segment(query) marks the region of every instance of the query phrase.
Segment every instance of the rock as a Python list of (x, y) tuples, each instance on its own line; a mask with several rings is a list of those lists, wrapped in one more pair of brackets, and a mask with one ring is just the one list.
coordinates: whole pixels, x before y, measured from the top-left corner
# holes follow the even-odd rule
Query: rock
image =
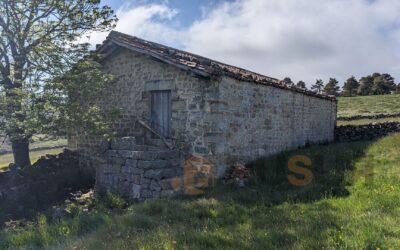
[(136, 142), (136, 138), (134, 137), (123, 137), (121, 138), (116, 138), (111, 141), (111, 148), (114, 150), (135, 150)]
[(146, 171), (144, 174), (144, 175), (146, 178), (155, 179), (160, 179), (161, 177), (161, 170), (154, 170), (153, 169)]
[(139, 185), (133, 184), (131, 190), (131, 195), (130, 193), (131, 198), (135, 199), (139, 199), (140, 198), (141, 190), (141, 185)]
[(13, 163), (10, 163), (8, 167), (10, 170), (11, 171), (16, 171), (21, 168), (17, 165)]
[(238, 186), (243, 187), (246, 180), (247, 181), (249, 180), (250, 174), (249, 170), (245, 165), (237, 163), (238, 164), (233, 165), (230, 169), (229, 168), (225, 175), (225, 181), (229, 183), (234, 183)]
[(143, 160), (138, 162), (138, 167), (145, 169), (150, 168), (165, 168), (169, 166), (170, 164), (171, 163), (167, 160)]
[(167, 190), (172, 188), (171, 185), (172, 179), (174, 178), (170, 178), (166, 179), (163, 179), (158, 182), (161, 187), (163, 190)]
[(174, 191), (172, 190), (162, 190), (160, 193), (160, 197), (170, 197), (174, 195)]
[(137, 168), (137, 165), (138, 161), (133, 159), (128, 159), (126, 162), (126, 166), (127, 166), (131, 168)]
[(156, 182), (158, 181), (152, 180), (150, 185), (150, 189), (153, 191), (161, 191), (161, 186)]

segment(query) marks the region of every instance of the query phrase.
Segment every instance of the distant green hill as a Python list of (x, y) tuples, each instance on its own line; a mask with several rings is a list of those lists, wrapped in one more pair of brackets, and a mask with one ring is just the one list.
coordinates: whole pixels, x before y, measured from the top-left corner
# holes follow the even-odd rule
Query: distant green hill
[(390, 114), (400, 113), (400, 95), (379, 95), (377, 96), (370, 96), (348, 97), (342, 97), (338, 98), (338, 117), (346, 117), (360, 115)]

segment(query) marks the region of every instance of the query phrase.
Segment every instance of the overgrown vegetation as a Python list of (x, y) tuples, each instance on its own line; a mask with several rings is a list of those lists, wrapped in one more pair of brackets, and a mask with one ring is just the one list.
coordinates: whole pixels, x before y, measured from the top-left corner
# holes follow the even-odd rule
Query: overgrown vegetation
[[(0, 233), (0, 248), (39, 248), (53, 247), (60, 249), (251, 249), (377, 249), (390, 249), (400, 245), (400, 177), (399, 173), (400, 151), (400, 134), (396, 134), (377, 141), (370, 141), (313, 146), (260, 160), (252, 164), (252, 169), (256, 176), (248, 186), (239, 190), (233, 187), (219, 184), (202, 197), (171, 199), (157, 199), (138, 204), (129, 204), (119, 197), (110, 194), (104, 199), (98, 200), (89, 199), (68, 204), (69, 216), (58, 219), (44, 215), (39, 215), (36, 221), (24, 227), (20, 227)], [(287, 170), (287, 162), (293, 155), (303, 155), (310, 158), (313, 181), (308, 186), (296, 187), (287, 182), (287, 175), (294, 174)]]
[(338, 117), (346, 117), (360, 115), (365, 115), (388, 114), (396, 114), (400, 112), (400, 95), (379, 95), (377, 96), (371, 96), (349, 97), (342, 97), (338, 98)]

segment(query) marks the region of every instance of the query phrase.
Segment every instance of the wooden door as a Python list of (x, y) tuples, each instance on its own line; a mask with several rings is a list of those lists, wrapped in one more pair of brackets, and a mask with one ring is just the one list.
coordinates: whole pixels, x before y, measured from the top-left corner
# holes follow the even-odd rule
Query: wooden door
[(166, 138), (170, 137), (170, 133), (171, 111), (171, 90), (165, 90), (161, 91), (151, 91), (151, 112), (150, 117), (151, 121), (151, 126), (158, 132)]

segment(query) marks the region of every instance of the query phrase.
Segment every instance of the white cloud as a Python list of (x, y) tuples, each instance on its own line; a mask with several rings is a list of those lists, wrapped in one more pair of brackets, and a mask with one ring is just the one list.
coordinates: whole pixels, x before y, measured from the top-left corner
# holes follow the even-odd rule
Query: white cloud
[[(122, 6), (116, 13), (119, 20), (115, 29), (115, 30), (132, 35), (150, 40), (168, 44), (173, 44), (177, 41), (179, 41), (180, 33), (177, 28), (165, 24), (165, 22), (173, 19), (177, 15), (178, 11), (170, 8), (163, 4), (149, 4), (136, 7)], [(94, 45), (95, 44), (101, 44), (109, 32), (104, 33), (95, 33), (90, 36), (89, 42)]]
[[(116, 30), (165, 44), (180, 46), (186, 50), (228, 63), (250, 69), (277, 78), (289, 76), (294, 80), (304, 80), (311, 84), (318, 78), (326, 80), (330, 77), (335, 77), (341, 81), (352, 75), (358, 77), (375, 72), (388, 72), (400, 80), (400, 1), (396, 0), (323, 0), (238, 0), (233, 2), (226, 2), (203, 12), (203, 17), (187, 27), (170, 24), (178, 12), (168, 7), (168, 2), (120, 9), (117, 13), (120, 20)], [(102, 34), (94, 37), (95, 43), (100, 43), (106, 35)]]
[(284, 0), (276, 1), (254, 0), (248, 0), (224, 4), (210, 12), (207, 16), (190, 27), (187, 35), (186, 48), (192, 51), (278, 78), (289, 76), (294, 80), (304, 80), (311, 84), (318, 78), (336, 77), (342, 81), (351, 75), (362, 76), (376, 71), (393, 73), (400, 80), (399, 68), (400, 64), (399, 26), (400, 22), (400, 1), (392, 0), (376, 1), (372, 3), (362, 0), (332, 0), (328, 1), (314, 0)]

